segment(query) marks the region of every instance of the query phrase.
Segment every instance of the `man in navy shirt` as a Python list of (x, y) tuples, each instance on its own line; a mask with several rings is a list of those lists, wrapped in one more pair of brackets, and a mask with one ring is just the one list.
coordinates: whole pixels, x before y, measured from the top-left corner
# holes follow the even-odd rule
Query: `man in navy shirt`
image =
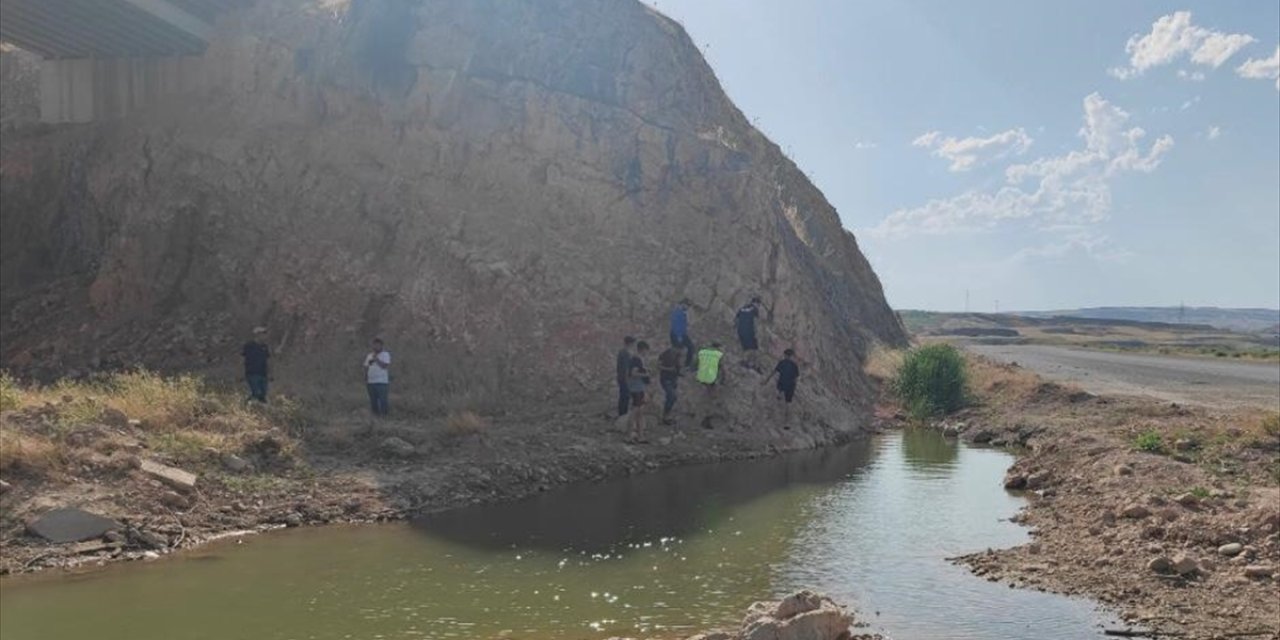
[(250, 391), (250, 399), (265, 403), (267, 402), (269, 348), (265, 342), (266, 329), (260, 326), (253, 328), (253, 338), (243, 346), (242, 353), (244, 364), (245, 379)]
[(735, 323), (739, 341), (744, 353), (743, 365), (756, 368), (756, 358), (758, 347), (755, 322), (759, 315), (761, 301), (760, 297), (753, 297), (750, 302), (739, 309), (735, 317)]
[(790, 429), (790, 411), (800, 373), (799, 367), (795, 360), (795, 351), (787, 348), (784, 352), (784, 358), (778, 362), (774, 369), (762, 384), (766, 385), (776, 375), (778, 379), (777, 383), (778, 399), (784, 401), (784, 429)]

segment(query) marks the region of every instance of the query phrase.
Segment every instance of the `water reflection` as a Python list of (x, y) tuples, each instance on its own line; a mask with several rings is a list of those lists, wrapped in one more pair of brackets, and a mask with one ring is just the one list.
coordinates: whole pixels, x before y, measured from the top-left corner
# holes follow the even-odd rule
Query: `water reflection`
[(864, 441), (841, 447), (812, 450), (767, 459), (687, 466), (598, 484), (573, 486), (513, 503), (480, 506), (424, 516), (413, 524), (421, 530), (462, 544), (490, 548), (532, 547), (549, 550), (576, 549), (594, 553), (661, 537), (682, 537), (692, 533), (715, 528), (733, 513), (733, 507), (794, 485), (825, 485), (843, 480), (867, 465), (872, 457), (872, 444)]
[(902, 454), (905, 461), (914, 468), (925, 470), (932, 468), (941, 467), (940, 471), (944, 473), (955, 463), (958, 456), (959, 446), (957, 441), (944, 438), (939, 432), (933, 429), (921, 428), (911, 428), (904, 430), (902, 437)]
[[(935, 431), (889, 435), (854, 446), (725, 465), (685, 467), (599, 485), (568, 488), (515, 504), (466, 509), (435, 516), (413, 526), (305, 528), (217, 546), (171, 560), (115, 567), (80, 580), (0, 581), (0, 636), (7, 640), (36, 640), (90, 636), (100, 640), (252, 638), (256, 640), (343, 640), (351, 638), (495, 638), (599, 640), (610, 637), (684, 638), (699, 630), (738, 623), (746, 603), (802, 587), (816, 587), (859, 607), (873, 629), (893, 637), (922, 639), (1069, 640), (1098, 636), (1089, 604), (1035, 592), (1013, 590), (973, 577), (944, 558), (986, 547), (1019, 544), (1027, 533), (1006, 520), (1022, 502), (1000, 489), (1000, 477), (1011, 459), (1000, 451), (971, 449), (944, 442)], [(206, 554), (223, 558), (216, 562), (183, 561)]]

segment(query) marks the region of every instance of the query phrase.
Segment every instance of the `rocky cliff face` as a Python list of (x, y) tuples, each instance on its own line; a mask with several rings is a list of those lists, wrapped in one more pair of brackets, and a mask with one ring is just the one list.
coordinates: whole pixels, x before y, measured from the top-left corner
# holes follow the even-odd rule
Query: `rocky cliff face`
[(857, 402), (868, 394), (860, 363), (874, 341), (902, 344), (905, 336), (866, 260), (823, 196), (729, 101), (681, 26), (637, 2), (547, 0), (519, 2), (261, 0), (224, 18), (204, 60), (200, 89), (125, 120), (8, 134), (0, 161), (4, 367), (36, 376), (131, 364), (233, 373), (244, 334), (255, 323), (270, 327), (280, 379), (316, 392), (360, 387), (359, 363), (369, 336), (383, 335), (397, 357), (397, 388), (424, 408), (509, 409), (533, 401), (608, 401), (615, 347), (624, 333), (664, 343), (668, 308), (681, 296), (692, 299), (694, 340), (732, 342), (732, 311), (755, 293), (766, 300), (760, 331), (767, 352), (794, 346), (805, 362), (814, 394)]

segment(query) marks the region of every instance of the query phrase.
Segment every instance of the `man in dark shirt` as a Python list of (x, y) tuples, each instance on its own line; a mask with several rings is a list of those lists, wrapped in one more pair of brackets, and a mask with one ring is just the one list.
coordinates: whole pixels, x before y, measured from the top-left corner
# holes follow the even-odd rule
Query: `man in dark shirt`
[(738, 310), (735, 317), (735, 323), (739, 341), (744, 353), (743, 365), (754, 368), (758, 367), (755, 361), (758, 348), (755, 322), (759, 315), (761, 301), (760, 297), (753, 297), (750, 302)]
[(784, 408), (784, 429), (790, 429), (790, 409), (795, 393), (798, 379), (800, 375), (799, 365), (795, 361), (795, 351), (787, 348), (784, 352), (784, 358), (778, 362), (774, 369), (764, 381), (766, 385), (776, 374), (778, 378), (776, 387), (779, 393), (779, 399), (785, 401)]
[(670, 417), (672, 411), (677, 400), (677, 387), (683, 360), (682, 347), (674, 342), (670, 347), (660, 354), (658, 358), (660, 385), (664, 393), (664, 404), (662, 418), (663, 424), (669, 425), (673, 423)]
[(629, 412), (630, 402), (630, 393), (628, 381), (632, 358), (631, 348), (637, 340), (631, 336), (625, 336), (624, 341), (624, 347), (616, 354), (616, 379), (618, 390), (617, 408), (619, 417), (625, 416)]
[(266, 328), (256, 326), (253, 330), (253, 338), (242, 347), (242, 354), (244, 361), (245, 379), (250, 391), (250, 399), (265, 403), (267, 402), (268, 373), (268, 360), (270, 356), (269, 348), (265, 342)]

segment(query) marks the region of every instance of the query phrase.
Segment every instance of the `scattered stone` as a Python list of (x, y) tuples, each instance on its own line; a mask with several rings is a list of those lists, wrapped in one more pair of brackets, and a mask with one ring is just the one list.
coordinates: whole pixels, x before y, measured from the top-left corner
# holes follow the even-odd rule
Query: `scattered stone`
[(110, 530), (103, 533), (102, 538), (106, 542), (114, 544), (122, 544), (125, 540), (125, 536), (117, 530)]
[(297, 513), (288, 513), (283, 520), (285, 525), (289, 527), (300, 527), (303, 523), (303, 519), (301, 515)]
[(0, 480), (0, 495), (7, 493), (11, 489), (12, 485), (4, 480)]
[(1160, 573), (1169, 573), (1172, 569), (1172, 562), (1168, 557), (1162, 556), (1158, 556), (1147, 563), (1147, 569), (1153, 572)]
[(1004, 488), (1008, 490), (1017, 490), (1025, 488), (1027, 485), (1027, 476), (1019, 473), (1009, 473), (1004, 480)]
[(1188, 493), (1183, 493), (1174, 498), (1175, 502), (1189, 508), (1195, 507), (1199, 505), (1200, 501), (1194, 494)]
[(1122, 464), (1116, 466), (1113, 471), (1115, 476), (1129, 476), (1133, 475), (1133, 469), (1130, 465)]
[(1228, 543), (1219, 547), (1217, 551), (1219, 554), (1224, 556), (1233, 557), (1241, 553), (1243, 549), (1243, 545), (1239, 543)]
[(104, 424), (111, 427), (122, 428), (129, 426), (131, 422), (126, 414), (119, 410), (111, 407), (105, 407), (99, 415), (99, 420)]
[(1047, 471), (1041, 471), (1033, 473), (1026, 477), (1026, 486), (1030, 489), (1037, 489), (1043, 486), (1048, 482), (1050, 475)]
[(65, 548), (65, 552), (71, 555), (79, 555), (93, 553), (113, 549), (114, 546), (102, 540), (91, 540), (72, 544)]
[(411, 457), (415, 454), (415, 449), (412, 444), (398, 437), (391, 436), (383, 440), (380, 444), (380, 449), (383, 453), (391, 456), (404, 458)]
[(155, 479), (181, 491), (193, 491), (198, 478), (195, 474), (150, 460), (142, 459), (139, 464), (140, 470)]
[(1266, 578), (1271, 577), (1274, 573), (1274, 568), (1269, 565), (1249, 565), (1245, 567), (1244, 573), (1247, 578)]
[(163, 549), (167, 548), (169, 541), (167, 537), (159, 533), (148, 530), (135, 530), (130, 531), (130, 536), (140, 545), (152, 549)]
[(1177, 554), (1172, 560), (1172, 570), (1179, 575), (1190, 575), (1198, 572), (1199, 566), (1196, 560), (1185, 554)]
[(54, 543), (78, 542), (101, 537), (106, 532), (120, 527), (119, 522), (75, 508), (60, 508), (49, 511), (28, 523), (26, 527), (29, 532)]
[(1142, 519), (1148, 517), (1150, 514), (1150, 510), (1145, 506), (1138, 504), (1132, 504), (1125, 507), (1120, 513), (1121, 517), (1133, 519)]
[(252, 471), (253, 467), (252, 463), (233, 453), (226, 453), (221, 458), (221, 462), (224, 469), (233, 473), (244, 473)]
[(1196, 448), (1196, 444), (1193, 440), (1182, 438), (1174, 440), (1173, 447), (1176, 451), (1189, 451)]
[(172, 491), (167, 491), (160, 496), (159, 500), (162, 505), (171, 509), (178, 510), (188, 510), (191, 506), (191, 501), (188, 497)]
[(699, 634), (688, 638), (688, 640), (735, 640), (732, 634), (720, 631), (713, 631), (711, 632)]

